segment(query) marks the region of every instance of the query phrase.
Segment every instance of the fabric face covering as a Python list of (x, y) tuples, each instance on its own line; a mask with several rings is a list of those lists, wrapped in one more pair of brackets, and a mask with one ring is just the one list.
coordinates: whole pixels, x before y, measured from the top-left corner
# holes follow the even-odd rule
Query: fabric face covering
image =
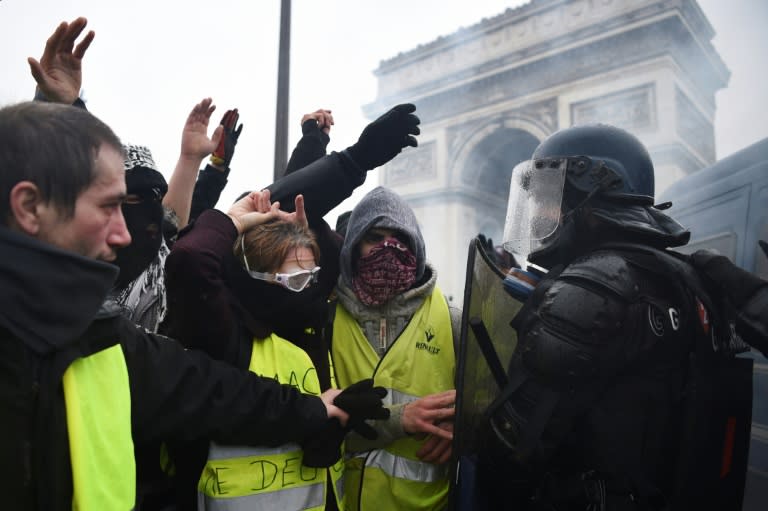
[(132, 240), (130, 245), (119, 250), (114, 264), (121, 268), (116, 284), (116, 288), (123, 288), (139, 276), (157, 256), (162, 240), (161, 226), (163, 218), (163, 209), (158, 196), (143, 198), (138, 204), (123, 204), (123, 213), (127, 227), (131, 235)]
[(416, 279), (416, 257), (408, 247), (396, 238), (392, 237), (386, 239), (371, 249), (367, 256), (360, 257), (357, 263), (357, 269), (353, 282), (353, 290), (360, 301), (367, 306), (378, 306), (384, 304), (395, 296), (411, 287)]

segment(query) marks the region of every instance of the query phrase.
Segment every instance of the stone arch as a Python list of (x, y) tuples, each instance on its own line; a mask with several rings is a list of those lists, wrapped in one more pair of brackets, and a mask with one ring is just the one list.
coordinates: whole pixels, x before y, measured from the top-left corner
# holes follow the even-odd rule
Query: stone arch
[(468, 134), (463, 134), (464, 142), (456, 152), (450, 174), (448, 178), (451, 186), (460, 188), (469, 187), (489, 179), (500, 167), (509, 166), (508, 170), (501, 174), (501, 183), (505, 177), (507, 186), (512, 168), (519, 162), (529, 158), (537, 144), (550, 133), (537, 123), (519, 118), (497, 119), (490, 120)]
[[(498, 121), (489, 123), (477, 130), (465, 143), (456, 162), (453, 185), (472, 198), (477, 212), (474, 230), (493, 239), (497, 246), (501, 241), (512, 170), (516, 164), (530, 158), (540, 139), (528, 130), (520, 127), (520, 122), (505, 122)], [(537, 129), (538, 134), (543, 138), (544, 134)]]

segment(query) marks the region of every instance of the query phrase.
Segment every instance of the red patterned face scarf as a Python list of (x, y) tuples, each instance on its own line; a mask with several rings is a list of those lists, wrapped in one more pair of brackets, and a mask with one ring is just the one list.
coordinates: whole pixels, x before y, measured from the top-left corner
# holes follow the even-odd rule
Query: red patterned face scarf
[(409, 288), (416, 280), (416, 257), (407, 246), (397, 239), (392, 237), (386, 239), (371, 249), (369, 253), (358, 260), (356, 274), (353, 281), (353, 290), (360, 301), (367, 306), (377, 306), (382, 305), (401, 292)]

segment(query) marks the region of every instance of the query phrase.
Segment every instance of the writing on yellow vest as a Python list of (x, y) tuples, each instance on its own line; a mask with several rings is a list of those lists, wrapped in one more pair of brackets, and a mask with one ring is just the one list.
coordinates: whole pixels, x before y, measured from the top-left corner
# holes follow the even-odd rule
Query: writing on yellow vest
[[(248, 493), (263, 491), (273, 491), (315, 482), (323, 469), (307, 467), (301, 464), (301, 456), (284, 457), (279, 456), (258, 456), (210, 462), (205, 474), (203, 484), (205, 493), (211, 495), (226, 495), (231, 494), (242, 495), (244, 491)], [(340, 459), (331, 469), (335, 472), (340, 472), (343, 468), (343, 463)]]
[(316, 370), (313, 366), (306, 369), (302, 374), (292, 370), (290, 371), (281, 378), (279, 374), (276, 373), (272, 376), (261, 374), (259, 376), (269, 377), (282, 384), (286, 384), (290, 385), (303, 393), (313, 395), (321, 395), (319, 381), (316, 375)]
[[(303, 466), (303, 452), (299, 444), (291, 442), (275, 447), (222, 445), (212, 441), (209, 450), (208, 460), (198, 482), (199, 495), (204, 501), (206, 510), (214, 511), (232, 509), (227, 502), (235, 498), (244, 509), (258, 509), (279, 507), (280, 511), (296, 511), (301, 510), (320, 511), (325, 508), (328, 476), (334, 490), (333, 496), (339, 508), (343, 510), (343, 478), (344, 464), (342, 458), (330, 469)], [(320, 395), (321, 390), (317, 372), (306, 352), (288, 341), (273, 334), (264, 339), (254, 339), (249, 370), (259, 375), (293, 387), (303, 394)]]

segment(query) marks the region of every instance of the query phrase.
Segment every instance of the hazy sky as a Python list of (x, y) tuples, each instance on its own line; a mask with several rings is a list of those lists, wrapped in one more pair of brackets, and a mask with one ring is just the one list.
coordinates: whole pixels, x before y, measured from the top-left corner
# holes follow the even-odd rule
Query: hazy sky
[[(111, 126), (124, 141), (149, 146), (164, 174), (169, 177), (178, 155), (181, 128), (191, 107), (203, 97), (210, 96), (219, 107), (213, 118), (215, 124), (226, 109), (238, 107), (245, 126), (236, 151), (229, 182), (218, 205), (224, 210), (242, 190), (264, 187), (272, 181), (279, 13), (280, 0), (224, 0), (212, 1), (184, 0), (115, 2), (107, 0), (0, 0), (0, 67), (4, 72), (0, 85), (0, 105), (30, 98), (35, 87), (25, 58), (41, 56), (45, 41), (60, 21), (86, 16), (97, 35), (84, 60), (84, 90), (89, 109)], [(290, 112), (290, 148), (299, 139), (301, 114), (323, 107), (333, 109), (336, 124), (331, 133), (330, 150), (340, 150), (355, 142), (366, 123), (360, 108), (376, 98), (376, 80), (372, 73), (380, 61), (512, 7), (527, 2), (495, 0), (293, 0)], [(702, 0), (698, 1), (717, 33), (713, 42), (732, 73), (729, 87), (717, 94), (716, 140), (719, 158), (768, 136), (768, 99), (765, 58), (768, 53), (768, 0)], [(332, 223), (338, 213), (350, 207), (379, 180), (375, 170), (364, 187), (328, 216)]]

